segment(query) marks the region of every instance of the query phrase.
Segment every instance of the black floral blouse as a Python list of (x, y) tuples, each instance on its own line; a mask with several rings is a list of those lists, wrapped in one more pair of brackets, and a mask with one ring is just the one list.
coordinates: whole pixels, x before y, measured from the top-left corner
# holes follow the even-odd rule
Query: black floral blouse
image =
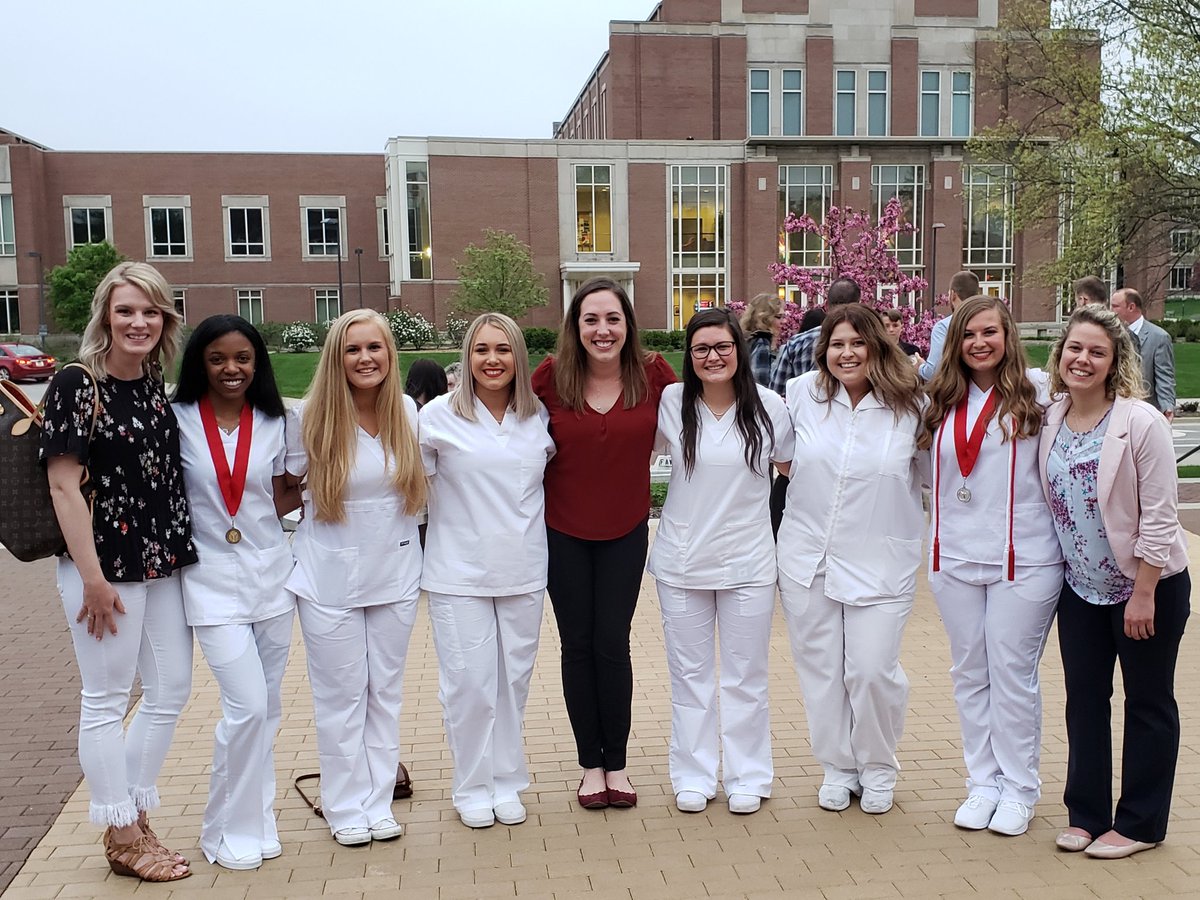
[(101, 407), (94, 434), (89, 445), (94, 405), (94, 381), (79, 367), (67, 367), (54, 377), (45, 396), (41, 459), (70, 454), (88, 467), (96, 492), (93, 513), (93, 534), (101, 569), (109, 582), (137, 582), (165, 577), (198, 559), (192, 540), (181, 465), (179, 427), (161, 383), (149, 375), (128, 382), (111, 377), (98, 382)]

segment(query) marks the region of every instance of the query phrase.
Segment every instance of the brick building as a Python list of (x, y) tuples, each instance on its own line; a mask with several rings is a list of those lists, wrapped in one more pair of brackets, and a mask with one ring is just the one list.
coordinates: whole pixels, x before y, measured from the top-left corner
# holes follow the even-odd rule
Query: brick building
[(150, 260), (175, 284), (188, 321), (234, 311), (265, 322), (322, 319), (360, 302), (374, 309), (412, 308), (442, 324), (456, 283), (455, 258), (489, 226), (512, 231), (529, 244), (555, 300), (530, 315), (530, 324), (554, 326), (573, 288), (594, 274), (608, 274), (628, 285), (643, 327), (681, 328), (695, 310), (773, 289), (766, 266), (779, 259), (820, 266), (823, 248), (780, 233), (786, 211), (819, 216), (833, 203), (879, 211), (893, 195), (901, 198), (916, 229), (897, 249), (901, 264), (944, 289), (951, 274), (964, 266), (978, 272), (987, 291), (1007, 295), (1023, 321), (1053, 320), (1057, 310), (1052, 290), (1020, 283), (1021, 269), (1056, 251), (1055, 234), (1014, 234), (1006, 213), (1011, 189), (1004, 168), (968, 160), (965, 140), (996, 116), (995, 100), (977, 61), (986, 54), (1005, 0), (662, 0), (645, 21), (610, 23), (609, 47), (563, 119), (545, 141), (393, 137), (383, 155), (58, 152), (0, 130), (0, 331), (37, 331), (39, 266), (58, 265), (76, 243), (107, 238), (127, 257)]

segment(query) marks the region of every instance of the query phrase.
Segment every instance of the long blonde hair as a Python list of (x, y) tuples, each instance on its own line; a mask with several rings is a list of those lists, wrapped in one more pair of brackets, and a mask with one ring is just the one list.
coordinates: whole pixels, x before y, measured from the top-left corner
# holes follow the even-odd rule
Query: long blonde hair
[(394, 339), (385, 319), (374, 310), (358, 309), (343, 314), (332, 323), (306, 398), (302, 426), (302, 439), (309, 460), (307, 482), (315, 503), (315, 518), (320, 521), (341, 522), (345, 517), (343, 496), (350, 473), (356, 461), (358, 421), (351, 389), (345, 373), (344, 359), (348, 330), (354, 324), (368, 322), (377, 326), (389, 353), (390, 365), (376, 398), (379, 437), (392, 470), (392, 488), (405, 499), (406, 512), (413, 516), (426, 501), (426, 482), (414, 428), (407, 418)]
[(163, 323), (160, 339), (142, 361), (142, 370), (161, 381), (163, 369), (170, 369), (178, 351), (182, 319), (174, 304), (169, 285), (159, 271), (147, 263), (126, 261), (119, 264), (109, 271), (94, 290), (91, 306), (91, 317), (83, 332), (78, 359), (99, 379), (106, 379), (105, 358), (112, 346), (112, 336), (110, 320), (110, 303), (113, 290), (119, 285), (129, 285), (140, 290), (161, 311)]
[(970, 374), (962, 359), (962, 346), (967, 325), (979, 313), (992, 310), (997, 311), (1004, 333), (1004, 355), (997, 368), (994, 388), (997, 400), (995, 415), (1000, 425), (1003, 442), (1013, 439), (1011, 423), (1016, 419), (1016, 438), (1032, 437), (1040, 431), (1044, 408), (1038, 401), (1036, 388), (1027, 375), (1027, 358), (1014, 321), (1006, 304), (1001, 298), (978, 295), (965, 300), (952, 315), (939, 365), (927, 389), (930, 402), (923, 416), (924, 426), (917, 444), (923, 450), (932, 445), (936, 432), (950, 411), (968, 394)]
[(1094, 324), (1105, 331), (1113, 347), (1113, 361), (1105, 383), (1106, 397), (1113, 399), (1118, 396), (1143, 400), (1147, 394), (1138, 354), (1134, 347), (1128, 330), (1113, 311), (1097, 304), (1087, 304), (1076, 308), (1059, 338), (1052, 347), (1048, 362), (1051, 395), (1064, 394), (1068, 392), (1060, 373), (1062, 351), (1073, 327), (1079, 324)]
[(632, 303), (621, 285), (611, 279), (598, 277), (587, 280), (574, 294), (560, 328), (554, 360), (555, 389), (561, 403), (565, 408), (578, 412), (584, 410), (588, 355), (582, 344), (579, 325), (582, 303), (591, 294), (604, 290), (612, 292), (618, 300), (625, 320), (627, 334), (619, 356), (624, 409), (635, 407), (645, 398), (649, 390), (649, 381), (644, 367), (652, 356), (642, 350)]
[(897, 422), (905, 411), (916, 416), (919, 412), (919, 382), (912, 364), (899, 348), (888, 336), (877, 313), (860, 302), (831, 306), (821, 328), (813, 356), (816, 372), (816, 386), (820, 392), (819, 398), (830, 404), (841, 386), (828, 366), (827, 353), (833, 330), (841, 323), (849, 324), (864, 341), (867, 349), (867, 377), (872, 392), (893, 414)]
[(475, 398), (475, 382), (471, 367), (471, 352), (479, 332), (483, 327), (492, 326), (503, 332), (513, 354), (515, 371), (510, 387), (509, 407), (521, 421), (536, 414), (540, 404), (532, 389), (528, 353), (522, 330), (516, 322), (506, 315), (492, 312), (480, 315), (469, 326), (464, 336), (461, 354), (461, 370), (459, 383), (449, 401), (451, 408), (456, 414), (469, 421), (476, 421)]

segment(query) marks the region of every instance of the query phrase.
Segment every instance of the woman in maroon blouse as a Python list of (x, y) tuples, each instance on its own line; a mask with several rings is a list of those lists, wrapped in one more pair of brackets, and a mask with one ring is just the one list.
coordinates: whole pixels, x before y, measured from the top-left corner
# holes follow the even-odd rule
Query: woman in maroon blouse
[(582, 285), (573, 297), (561, 327), (555, 355), (546, 359), (533, 374), (533, 388), (548, 409), (557, 452), (546, 468), (545, 483), (549, 560), (548, 589), (560, 633), (564, 697), (584, 772), (578, 791), (579, 804), (589, 809), (636, 806), (637, 797), (625, 771), (632, 693), (629, 633), (646, 558), (650, 460), (657, 427), (657, 406), (662, 389), (677, 378), (660, 354), (646, 354), (641, 348), (632, 306), (622, 286), (607, 278), (594, 278)]

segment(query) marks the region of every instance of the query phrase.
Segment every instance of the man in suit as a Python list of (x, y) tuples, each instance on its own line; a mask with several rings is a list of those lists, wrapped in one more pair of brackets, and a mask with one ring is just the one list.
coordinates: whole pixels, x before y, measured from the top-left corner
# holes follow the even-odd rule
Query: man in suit
[(1139, 292), (1131, 288), (1123, 288), (1112, 295), (1111, 308), (1126, 326), (1141, 357), (1142, 371), (1148, 394), (1147, 401), (1164, 413), (1168, 420), (1173, 419), (1176, 399), (1175, 390), (1175, 366), (1172, 339), (1163, 329), (1144, 318), (1144, 301)]

